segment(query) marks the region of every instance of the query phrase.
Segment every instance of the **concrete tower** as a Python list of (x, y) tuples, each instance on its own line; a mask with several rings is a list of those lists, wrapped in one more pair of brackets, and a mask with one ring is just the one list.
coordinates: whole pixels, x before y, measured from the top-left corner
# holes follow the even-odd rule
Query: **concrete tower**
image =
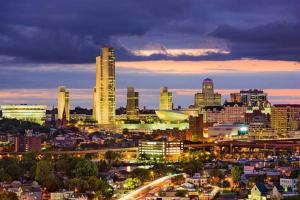
[(220, 106), (221, 104), (221, 94), (217, 93), (214, 93), (214, 84), (212, 79), (209, 78), (205, 78), (202, 84), (202, 92), (200, 93), (196, 93), (195, 96), (195, 106), (199, 107), (212, 106)]
[(67, 91), (66, 90), (64, 86), (59, 86), (58, 89), (58, 102), (57, 106), (58, 112), (58, 120), (62, 120), (63, 118), (63, 113), (65, 112), (67, 122), (68, 121), (70, 120), (70, 107), (69, 92)]
[(172, 92), (168, 92), (168, 88), (166, 87), (161, 87), (160, 90), (160, 104), (159, 109), (162, 110), (172, 110), (173, 106), (172, 99)]
[(134, 88), (132, 87), (127, 87), (127, 101), (126, 110), (127, 118), (130, 119), (136, 119), (138, 118), (139, 106), (139, 93), (134, 91)]
[(115, 58), (114, 49), (111, 47), (102, 47), (101, 50), (101, 55), (96, 57), (96, 85), (94, 91), (94, 116), (99, 125), (101, 125), (104, 127), (111, 127), (115, 125)]

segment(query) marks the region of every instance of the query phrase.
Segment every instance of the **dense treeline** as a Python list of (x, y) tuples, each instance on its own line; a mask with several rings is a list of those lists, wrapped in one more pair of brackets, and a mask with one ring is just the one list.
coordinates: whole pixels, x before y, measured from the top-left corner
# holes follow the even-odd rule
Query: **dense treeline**
[(22, 121), (15, 119), (10, 119), (4, 118), (0, 120), (0, 132), (17, 134), (20, 133), (22, 133), (21, 134), (25, 132), (25, 130), (32, 130), (35, 132), (47, 133), (51, 130), (48, 127), (40, 125), (39, 124), (27, 121)]
[(96, 197), (107, 199), (113, 195), (113, 189), (101, 175), (106, 171), (110, 169), (109, 164), (103, 161), (95, 163), (85, 158), (62, 156), (58, 158), (54, 158), (51, 156), (42, 158), (36, 154), (28, 153), (21, 157), (13, 158), (15, 157), (3, 157), (0, 161), (0, 181), (5, 181), (10, 182), (14, 180), (24, 181), (25, 180), (35, 180), (44, 188), (45, 188), (50, 192), (56, 191), (63, 188), (67, 190), (72, 190), (78, 192), (85, 192), (90, 195)]

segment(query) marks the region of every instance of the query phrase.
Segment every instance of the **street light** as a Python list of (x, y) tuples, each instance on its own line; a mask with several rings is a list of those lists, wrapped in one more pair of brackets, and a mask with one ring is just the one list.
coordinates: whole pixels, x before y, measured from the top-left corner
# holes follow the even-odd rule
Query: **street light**
[(154, 171), (152, 170), (151, 169), (150, 174), (152, 178), (153, 180), (154, 178)]

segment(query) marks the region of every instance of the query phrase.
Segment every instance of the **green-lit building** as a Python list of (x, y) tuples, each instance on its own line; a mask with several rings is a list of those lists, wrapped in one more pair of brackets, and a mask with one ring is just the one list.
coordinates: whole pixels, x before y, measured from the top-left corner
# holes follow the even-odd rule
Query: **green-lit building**
[(21, 120), (23, 121), (27, 121), (34, 122), (39, 124), (43, 124), (45, 122), (46, 116), (46, 112), (47, 106), (45, 105), (37, 105), (19, 104), (13, 104), (9, 105), (1, 105), (2, 115), (3, 118), (8, 118)]

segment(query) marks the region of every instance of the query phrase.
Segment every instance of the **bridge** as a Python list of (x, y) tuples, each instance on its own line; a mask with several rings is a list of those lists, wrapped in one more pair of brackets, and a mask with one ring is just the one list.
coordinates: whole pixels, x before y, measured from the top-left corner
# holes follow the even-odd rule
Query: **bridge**
[(199, 143), (187, 144), (185, 145), (186, 147), (191, 149), (204, 148), (219, 148), (219, 150), (226, 149), (230, 151), (228, 152), (232, 152), (240, 150), (242, 148), (250, 150), (248, 151), (252, 151), (255, 149), (265, 150), (280, 151), (282, 150), (287, 151), (296, 152), (300, 152), (300, 138), (295, 139), (291, 138), (293, 139), (284, 139), (262, 140), (224, 140), (212, 142), (204, 143)]

